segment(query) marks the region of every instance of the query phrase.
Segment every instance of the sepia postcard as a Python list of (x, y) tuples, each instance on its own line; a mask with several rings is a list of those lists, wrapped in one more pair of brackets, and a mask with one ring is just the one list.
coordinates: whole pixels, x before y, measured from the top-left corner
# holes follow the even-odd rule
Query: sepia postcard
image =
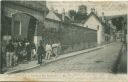
[(0, 19), (1, 17), (0, 26), (0, 81), (33, 81), (54, 82), (82, 82), (80, 81), (87, 82), (128, 82), (127, 73), (127, 47), (128, 41), (127, 28), (128, 20), (127, 22), (128, 15), (127, 17), (128, 11), (128, 1), (97, 1), (99, 0), (94, 1), (88, 0), (90, 1), (82, 0), (51, 0), (53, 1), (47, 0), (2, 0), (0, 2), (1, 6)]

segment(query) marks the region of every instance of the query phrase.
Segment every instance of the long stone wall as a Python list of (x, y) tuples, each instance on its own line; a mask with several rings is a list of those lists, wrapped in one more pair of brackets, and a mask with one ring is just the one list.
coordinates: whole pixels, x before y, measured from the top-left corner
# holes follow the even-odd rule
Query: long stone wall
[(97, 31), (95, 30), (90, 29), (85, 27), (79, 26), (72, 24), (60, 22), (52, 20), (46, 20), (45, 23), (45, 28), (53, 28), (55, 29), (56, 27), (57, 34), (52, 38), (57, 38), (60, 43), (61, 43), (62, 47), (62, 53), (67, 53), (80, 50), (89, 48), (94, 47), (97, 45)]
[(67, 53), (69, 52), (81, 50), (89, 48), (96, 46), (97, 42), (97, 31), (93, 30), (83, 27), (70, 24), (62, 24), (62, 32), (61, 36), (62, 34), (61, 39), (62, 47), (62, 51), (65, 51), (62, 53)]

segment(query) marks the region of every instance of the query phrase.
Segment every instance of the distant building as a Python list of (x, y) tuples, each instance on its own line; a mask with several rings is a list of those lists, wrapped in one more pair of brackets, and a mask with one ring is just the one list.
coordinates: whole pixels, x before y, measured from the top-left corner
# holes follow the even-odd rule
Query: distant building
[(105, 40), (104, 31), (104, 24), (103, 23), (97, 15), (93, 12), (92, 12), (88, 15), (87, 19), (86, 19), (81, 22), (84, 28), (85, 27), (98, 31), (97, 32), (97, 42), (98, 44), (102, 44)]
[(70, 23), (71, 21), (70, 16), (69, 18), (65, 12), (64, 12), (61, 14), (60, 14), (57, 12), (53, 10), (49, 11), (49, 12), (46, 17), (46, 20), (49, 19), (57, 20), (58, 21)]

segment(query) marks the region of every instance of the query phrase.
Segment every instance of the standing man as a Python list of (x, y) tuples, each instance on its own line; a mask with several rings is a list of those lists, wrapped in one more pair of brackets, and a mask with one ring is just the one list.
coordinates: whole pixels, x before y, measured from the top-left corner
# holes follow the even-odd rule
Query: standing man
[(6, 47), (6, 53), (7, 51), (6, 55), (7, 67), (11, 67), (12, 65), (12, 60), (14, 53), (14, 46), (12, 42), (12, 40), (10, 40), (8, 45)]
[(40, 44), (37, 51), (38, 59), (38, 64), (42, 64), (42, 56), (46, 55), (45, 54), (45, 50), (42, 43), (41, 42), (40, 40)]
[(36, 47), (34, 42), (31, 42), (31, 58), (32, 60), (36, 58)]
[(47, 42), (46, 47), (46, 54), (45, 59), (48, 59), (49, 61), (51, 54), (52, 56), (52, 47), (49, 42), (48, 44)]
[(62, 54), (61, 53), (61, 43), (59, 41), (57, 51), (58, 55)]
[(17, 54), (18, 60), (18, 64), (21, 63), (22, 58), (21, 60), (22, 56), (21, 55), (22, 48), (20, 40), (18, 40), (17, 43), (18, 44), (17, 47)]
[(52, 50), (55, 57), (59, 56), (58, 55), (58, 44), (57, 43), (53, 43), (52, 46)]
[(18, 51), (17, 53), (18, 49), (18, 44), (16, 40), (15, 40), (13, 44), (14, 46), (14, 53), (13, 60), (13, 64), (14, 66), (18, 64), (17, 62), (18, 60)]
[(27, 61), (30, 61), (31, 59), (31, 45), (28, 41), (26, 48), (27, 54)]

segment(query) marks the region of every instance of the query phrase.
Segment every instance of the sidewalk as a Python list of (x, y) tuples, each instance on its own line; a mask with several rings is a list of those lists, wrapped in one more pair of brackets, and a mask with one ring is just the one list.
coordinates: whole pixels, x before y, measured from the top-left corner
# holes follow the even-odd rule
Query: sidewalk
[[(75, 52), (68, 53), (66, 54), (60, 55), (56, 58), (52, 58), (49, 60), (42, 60), (46, 63), (43, 64), (45, 64), (59, 60), (65, 58), (70, 57), (84, 53), (88, 53), (88, 52), (100, 49), (106, 46), (111, 44), (112, 43), (108, 44), (96, 47), (88, 49)], [(19, 65), (10, 69), (6, 72), (4, 73), (7, 74), (16, 73), (17, 72), (26, 70), (34, 68), (41, 65), (37, 64), (37, 60), (34, 61), (32, 61), (28, 63), (23, 64), (19, 64)]]

